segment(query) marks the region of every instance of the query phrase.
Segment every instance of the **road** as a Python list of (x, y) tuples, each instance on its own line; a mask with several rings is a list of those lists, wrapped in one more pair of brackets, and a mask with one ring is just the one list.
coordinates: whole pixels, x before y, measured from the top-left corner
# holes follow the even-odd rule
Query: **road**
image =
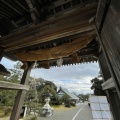
[(68, 108), (68, 110), (54, 110), (54, 115), (53, 115), (49, 117), (38, 117), (38, 119), (36, 120), (93, 120), (92, 115), (91, 109), (88, 107), (87, 102), (86, 103), (78, 105), (77, 107), (73, 108)]

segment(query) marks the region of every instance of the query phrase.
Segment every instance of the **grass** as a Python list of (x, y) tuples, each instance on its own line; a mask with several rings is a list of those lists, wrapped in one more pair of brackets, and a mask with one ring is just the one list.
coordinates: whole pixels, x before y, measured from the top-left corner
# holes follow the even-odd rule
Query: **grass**
[(49, 105), (54, 108), (58, 108), (62, 106), (60, 105)]
[(10, 116), (11, 113), (6, 114), (8, 115), (3, 114), (5, 113), (0, 111), (0, 118), (2, 118)]
[[(76, 107), (72, 107), (68, 108), (63, 105), (51, 105), (52, 108), (54, 108), (54, 110), (69, 110), (74, 108)], [(8, 117), (10, 116), (11, 112), (10, 112), (7, 114), (5, 114), (5, 107), (0, 107), (0, 120), (2, 119), (5, 120), (3, 119)], [(35, 120), (35, 116), (31, 115), (27, 115), (24, 119), (24, 120)], [(44, 105), (45, 104), (40, 104), (39, 103), (38, 108), (42, 108)], [(22, 120), (23, 120), (23, 119), (19, 119)], [(10, 119), (8, 118), (8, 119), (8, 120)], [(6, 120), (7, 120), (7, 119), (6, 119)]]
[[(68, 108), (63, 105), (49, 105), (56, 110), (63, 110), (61, 109), (66, 110), (68, 110), (72, 108), (76, 108), (72, 106), (69, 108)], [(43, 104), (40, 104), (38, 105), (40, 109), (41, 108), (45, 105)]]
[(71, 106), (70, 108), (66, 107), (63, 105), (52, 105), (50, 106), (54, 108), (54, 110), (69, 110), (74, 108), (76, 107)]
[[(36, 117), (32, 115), (28, 115), (23, 119), (26, 120), (36, 120)], [(22, 118), (21, 120), (23, 120)], [(20, 119), (19, 118), (19, 120), (20, 120)]]
[(12, 109), (12, 107), (8, 107), (4, 106), (5, 107), (0, 107), (0, 118), (2, 118), (10, 116)]
[(4, 115), (4, 112), (0, 110), (0, 117)]

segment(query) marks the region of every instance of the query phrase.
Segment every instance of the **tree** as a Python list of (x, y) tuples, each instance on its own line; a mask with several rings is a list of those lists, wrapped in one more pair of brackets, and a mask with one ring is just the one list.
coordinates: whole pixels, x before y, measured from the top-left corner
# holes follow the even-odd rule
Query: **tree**
[(19, 68), (23, 65), (22, 64), (19, 60), (14, 66), (14, 68), (13, 69), (9, 69), (9, 70), (11, 74), (11, 76), (10, 77), (6, 77), (6, 79), (10, 82), (19, 83), (21, 79), (23, 74), (23, 70)]
[(65, 103), (69, 101), (69, 96), (66, 94), (64, 94), (61, 99), (61, 101)]
[(102, 90), (102, 86), (101, 86), (103, 82), (103, 79), (99, 79), (99, 76), (97, 79), (97, 77), (91, 80), (92, 85), (91, 88), (93, 91), (94, 89), (94, 95), (100, 96), (104, 95), (102, 96), (106, 95), (104, 90)]
[(79, 94), (78, 96), (80, 100), (84, 102), (84, 101), (88, 100), (89, 96), (89, 94)]
[(14, 102), (17, 92), (13, 90), (1, 90), (0, 93), (0, 104), (3, 106), (13, 106)]
[(55, 91), (54, 86), (51, 86), (47, 84), (46, 86), (46, 83), (42, 89), (38, 91), (39, 98), (39, 102), (43, 102), (47, 95), (49, 94), (50, 97), (56, 97), (57, 96), (56, 93), (56, 89)]
[[(13, 106), (14, 102), (17, 92), (18, 91), (12, 90), (0, 90), (0, 104), (3, 106)], [(12, 82), (19, 83), (22, 75), (22, 70), (20, 70), (21, 64), (22, 66), (21, 62), (17, 62), (14, 66), (14, 68), (13, 69), (9, 69), (9, 70), (11, 74), (11, 76), (9, 77), (1, 76), (0, 74), (0, 80), (3, 81)]]
[(39, 103), (43, 103), (47, 95), (48, 97), (48, 95), (52, 98), (56, 98), (57, 97), (56, 93), (57, 91), (57, 87), (53, 82), (44, 80), (43, 78), (39, 78), (37, 79), (30, 77), (30, 83), (29, 81), (30, 88), (26, 95), (26, 100), (28, 103), (31, 98), (31, 102), (35, 97), (36, 91), (37, 93), (37, 98)]

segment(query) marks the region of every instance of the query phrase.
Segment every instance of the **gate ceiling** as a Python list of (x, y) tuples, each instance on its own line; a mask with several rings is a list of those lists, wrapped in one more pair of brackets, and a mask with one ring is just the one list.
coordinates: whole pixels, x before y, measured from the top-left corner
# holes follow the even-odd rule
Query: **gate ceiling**
[(10, 59), (15, 60), (20, 60), (23, 62), (33, 62), (37, 60), (39, 64), (39, 67), (44, 67), (43, 63), (49, 63), (49, 66), (56, 66), (56, 59), (63, 57), (63, 65), (77, 63), (82, 62), (80, 63), (87, 62), (95, 61), (98, 59), (95, 57), (98, 46), (95, 39), (96, 35), (94, 25), (94, 18), (96, 14), (98, 1), (96, 0), (39, 0), (12, 0), (14, 1), (0, 0), (0, 37), (1, 35), (0, 42), (1, 48), (4, 48), (4, 55)]

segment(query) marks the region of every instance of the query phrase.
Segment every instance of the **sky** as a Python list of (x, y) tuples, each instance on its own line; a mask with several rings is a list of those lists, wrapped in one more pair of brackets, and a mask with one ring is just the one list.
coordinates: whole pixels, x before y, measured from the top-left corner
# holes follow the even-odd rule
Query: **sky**
[[(87, 63), (83, 64), (80, 64), (68, 66), (57, 67), (53, 67), (49, 69), (33, 69), (30, 76), (37, 78), (42, 78), (46, 80), (53, 81), (58, 87), (59, 88), (60, 86), (66, 88), (71, 92), (75, 92), (77, 94), (81, 94), (92, 93), (92, 91), (90, 89), (91, 85), (90, 80), (94, 78), (95, 77), (97, 77), (100, 70), (99, 71), (99, 67), (98, 63)], [(1, 62), (7, 69), (9, 69), (13, 68), (13, 67), (16, 62), (11, 61), (5, 58), (3, 58)]]

